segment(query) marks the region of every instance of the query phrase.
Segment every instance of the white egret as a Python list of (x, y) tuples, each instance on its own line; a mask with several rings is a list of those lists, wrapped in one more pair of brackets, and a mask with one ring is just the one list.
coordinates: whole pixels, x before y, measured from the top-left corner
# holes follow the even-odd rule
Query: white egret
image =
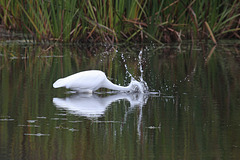
[(135, 92), (136, 91), (143, 93), (144, 91), (143, 87), (140, 82), (136, 81), (137, 80), (132, 80), (129, 86), (123, 87), (125, 86), (120, 86), (112, 83), (112, 82), (108, 80), (104, 72), (97, 70), (90, 70), (88, 71), (84, 71), (71, 75), (67, 77), (58, 79), (53, 85), (54, 88), (58, 88), (63, 87), (70, 89), (75, 90), (79, 92), (84, 92), (91, 93), (99, 89), (100, 88), (107, 88), (112, 90), (125, 91)]

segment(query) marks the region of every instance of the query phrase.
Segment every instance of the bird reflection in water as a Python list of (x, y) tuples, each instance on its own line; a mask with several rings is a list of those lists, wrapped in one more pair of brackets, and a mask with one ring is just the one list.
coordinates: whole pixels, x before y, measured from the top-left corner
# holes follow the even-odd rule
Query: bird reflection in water
[(121, 93), (121, 92), (116, 94), (110, 95), (103, 97), (102, 98), (100, 94), (93, 93), (95, 94), (75, 94), (65, 98), (53, 98), (53, 102), (57, 108), (61, 108), (66, 110), (73, 114), (81, 116), (92, 117), (99, 117), (103, 115), (105, 111), (112, 103), (117, 101), (120, 100), (126, 100), (130, 102), (130, 106), (132, 107), (137, 106), (141, 106), (141, 107), (147, 103), (148, 95), (149, 94), (135, 93)]
[[(157, 93), (155, 93), (151, 92), (147, 94), (137, 92), (135, 93), (130, 93), (120, 92), (116, 94), (111, 94), (105, 97), (101, 97), (101, 94), (93, 93), (95, 94), (75, 94), (65, 98), (53, 98), (53, 102), (56, 107), (59, 108), (63, 109), (67, 111), (72, 114), (79, 116), (84, 116), (91, 119), (94, 118), (98, 118), (102, 116), (110, 105), (114, 102), (116, 102), (120, 100), (127, 100), (130, 104), (130, 108), (137, 107), (135, 106), (139, 107), (139, 114), (137, 124), (137, 128), (139, 139), (141, 136), (141, 132), (142, 110), (143, 106), (147, 103), (148, 97), (153, 95), (158, 97)], [(128, 112), (126, 112), (124, 118), (123, 116), (125, 123), (127, 118)]]

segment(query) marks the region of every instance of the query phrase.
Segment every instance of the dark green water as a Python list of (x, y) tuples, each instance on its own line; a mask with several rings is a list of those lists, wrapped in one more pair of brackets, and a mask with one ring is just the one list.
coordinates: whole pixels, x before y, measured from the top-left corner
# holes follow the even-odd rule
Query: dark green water
[[(0, 159), (97, 159), (208, 159), (240, 159), (240, 42), (223, 42), (215, 47), (209, 44), (183, 44), (179, 46), (174, 45), (162, 47), (151, 44), (146, 46), (115, 46), (117, 51), (110, 47), (90, 46), (43, 46), (12, 43), (0, 43)], [(130, 82), (130, 78), (126, 71), (126, 67), (136, 80), (141, 76), (140, 67), (143, 67), (143, 78), (147, 83), (150, 91), (162, 93), (153, 95), (129, 94), (117, 94), (104, 90), (92, 95), (73, 95), (64, 89), (52, 89), (53, 82), (59, 78), (84, 70), (97, 69), (104, 71), (111, 81), (117, 84), (126, 85)], [(139, 53), (142, 49), (142, 56), (139, 61)]]

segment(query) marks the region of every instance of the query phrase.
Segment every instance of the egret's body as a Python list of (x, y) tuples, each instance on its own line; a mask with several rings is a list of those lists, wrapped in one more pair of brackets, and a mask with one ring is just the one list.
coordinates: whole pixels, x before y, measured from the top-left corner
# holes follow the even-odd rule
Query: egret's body
[(85, 71), (74, 74), (67, 77), (58, 79), (53, 85), (54, 88), (66, 87), (66, 88), (78, 91), (79, 92), (90, 92), (90, 93), (99, 89), (100, 88), (107, 88), (112, 90), (125, 91), (133, 91), (137, 87), (140, 92), (143, 92), (143, 88), (139, 82), (137, 81), (132, 81), (129, 86), (123, 87), (125, 86), (120, 86), (112, 83), (112, 82), (108, 80), (104, 72), (97, 70), (91, 70), (89, 71)]

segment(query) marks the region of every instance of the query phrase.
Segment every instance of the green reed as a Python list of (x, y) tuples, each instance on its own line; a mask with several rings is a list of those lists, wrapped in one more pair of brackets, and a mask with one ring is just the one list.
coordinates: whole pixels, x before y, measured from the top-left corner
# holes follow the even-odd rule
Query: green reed
[(73, 42), (77, 41), (84, 42), (105, 42), (112, 43), (121, 41), (138, 41), (145, 42), (152, 41), (160, 43), (165, 42), (181, 41), (183, 39), (192, 39), (211, 38), (212, 40), (224, 38), (240, 38), (239, 32), (240, 0), (207, 1), (187, 0), (188, 1), (174, 0), (167, 1), (163, 0), (159, 1), (155, 0), (148, 1), (140, 0), (103, 0), (99, 1), (95, 0), (87, 0), (83, 1), (71, 0), (66, 1), (46, 0), (27, 1), (23, 0), (0, 0), (0, 19), (5, 28), (31, 34), (37, 41), (45, 40), (50, 41)]

